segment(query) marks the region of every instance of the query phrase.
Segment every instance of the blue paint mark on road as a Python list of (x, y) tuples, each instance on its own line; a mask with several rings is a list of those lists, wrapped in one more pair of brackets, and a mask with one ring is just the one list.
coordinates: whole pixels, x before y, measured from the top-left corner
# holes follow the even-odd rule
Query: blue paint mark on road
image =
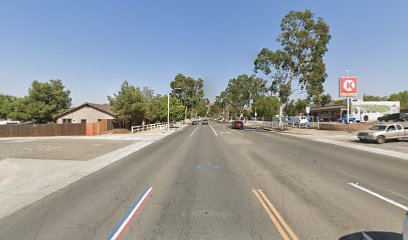
[(218, 170), (219, 169), (222, 167), (216, 164), (205, 164), (203, 165), (196, 165), (196, 168), (199, 169), (206, 168), (206, 167), (210, 168), (214, 168)]

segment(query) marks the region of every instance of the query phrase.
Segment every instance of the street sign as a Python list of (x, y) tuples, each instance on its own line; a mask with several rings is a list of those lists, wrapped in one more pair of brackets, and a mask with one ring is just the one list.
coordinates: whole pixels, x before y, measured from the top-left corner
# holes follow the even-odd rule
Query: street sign
[(339, 79), (339, 93), (340, 97), (353, 97), (357, 96), (357, 85), (358, 79), (355, 77), (343, 77)]
[(308, 106), (306, 106), (306, 113), (309, 114), (310, 112), (310, 107)]

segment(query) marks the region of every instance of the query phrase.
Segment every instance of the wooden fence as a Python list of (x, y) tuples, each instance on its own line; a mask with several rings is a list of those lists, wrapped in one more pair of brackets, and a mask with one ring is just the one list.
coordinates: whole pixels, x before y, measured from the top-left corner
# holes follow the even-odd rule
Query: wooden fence
[(85, 135), (86, 131), (86, 124), (19, 124), (17, 125), (0, 125), (0, 137), (26, 137), (47, 136), (66, 136)]
[(25, 137), (48, 136), (76, 136), (85, 135), (90, 136), (99, 135), (113, 129), (113, 124), (112, 120), (102, 119), (99, 123), (75, 124), (29, 124), (7, 125), (0, 125), (0, 137)]

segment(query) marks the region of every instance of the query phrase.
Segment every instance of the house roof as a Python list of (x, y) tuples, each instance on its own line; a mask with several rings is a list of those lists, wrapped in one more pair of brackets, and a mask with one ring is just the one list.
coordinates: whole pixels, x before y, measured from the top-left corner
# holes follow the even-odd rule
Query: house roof
[(113, 111), (113, 107), (109, 105), (101, 104), (90, 103), (86, 102), (86, 103), (80, 105), (76, 107), (70, 109), (64, 112), (54, 116), (55, 119), (59, 118), (76, 111), (82, 108), (86, 107), (90, 107), (94, 109), (109, 115), (113, 117), (115, 117), (115, 115)]

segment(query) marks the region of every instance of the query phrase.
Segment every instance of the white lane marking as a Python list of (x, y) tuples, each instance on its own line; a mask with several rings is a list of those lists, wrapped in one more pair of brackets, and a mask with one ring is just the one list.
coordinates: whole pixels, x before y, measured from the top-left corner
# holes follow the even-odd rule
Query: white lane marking
[(368, 236), (365, 232), (362, 232), (363, 236), (365, 240), (374, 240), (372, 238)]
[(238, 134), (243, 136), (244, 134), (241, 133), (233, 129), (230, 129), (233, 131)]
[(192, 136), (197, 129), (197, 126), (192, 133), (189, 135)]
[(358, 185), (359, 184), (353, 183), (348, 183), (348, 184), (365, 192), (376, 197), (389, 203), (402, 209), (406, 211), (408, 211), (408, 207), (401, 204), (383, 196), (379, 194), (365, 188)]
[(212, 126), (210, 125), (211, 128), (216, 136), (218, 136), (218, 135)]

